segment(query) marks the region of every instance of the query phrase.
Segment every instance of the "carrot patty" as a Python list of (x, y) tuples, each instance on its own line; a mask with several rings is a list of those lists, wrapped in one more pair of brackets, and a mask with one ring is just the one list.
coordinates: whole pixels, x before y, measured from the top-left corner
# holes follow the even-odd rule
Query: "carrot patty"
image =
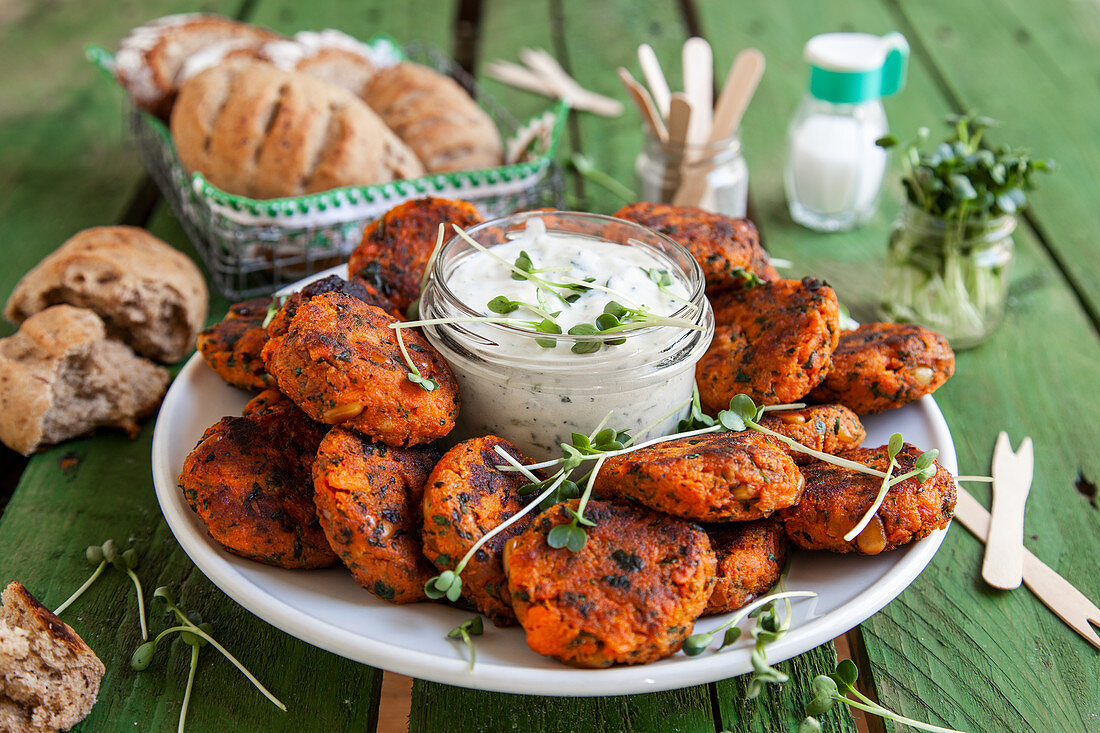
[(764, 520), (705, 526), (717, 559), (716, 582), (704, 614), (726, 613), (741, 608), (765, 593), (777, 582), (786, 563), (789, 542), (781, 521), (774, 516)]
[(579, 500), (554, 505), (531, 522), (527, 530), (507, 543), (504, 560), (514, 608), (532, 650), (578, 667), (605, 667), (615, 664), (644, 664), (667, 656), (678, 650), (706, 605), (714, 583), (715, 557), (705, 532), (695, 524), (631, 506), (603, 501), (589, 501), (584, 515), (597, 525), (586, 528), (587, 539), (580, 552), (551, 548), (546, 539), (553, 526), (570, 522)]
[(759, 243), (759, 236), (755, 226), (749, 219), (728, 217), (698, 208), (658, 203), (639, 202), (625, 206), (615, 213), (614, 217), (633, 221), (661, 233), (687, 248), (703, 269), (708, 291), (742, 287), (745, 282), (742, 271), (757, 275), (760, 279), (773, 280), (779, 277), (766, 252)]
[(361, 282), (354, 280), (346, 280), (336, 275), (331, 275), (307, 284), (299, 291), (287, 296), (268, 324), (268, 337), (273, 337), (285, 334), (291, 321), (302, 303), (318, 295), (330, 292), (339, 292), (381, 309), (399, 320), (401, 315), (388, 298), (374, 291)]
[(901, 406), (935, 391), (954, 373), (955, 358), (947, 339), (939, 334), (914, 324), (870, 323), (861, 325), (857, 330), (844, 332), (833, 355), (833, 367), (822, 384), (810, 393), (809, 399), (815, 402), (838, 402), (861, 414), (870, 414)]
[[(802, 445), (821, 452), (832, 454), (859, 447), (867, 434), (857, 414), (842, 405), (812, 405), (801, 409), (767, 411), (760, 421), (761, 425), (792, 439)], [(805, 453), (791, 450), (790, 455), (796, 464), (802, 465), (815, 459)]]
[(454, 231), (449, 224), (456, 224), (464, 229), (477, 225), (483, 221), (474, 206), (468, 202), (429, 197), (406, 202), (388, 211), (365, 229), (361, 242), (352, 253), (348, 263), (349, 277), (360, 279), (392, 300), (399, 312), (404, 313), (410, 303), (419, 298), (421, 281), (438, 237), (439, 224), (447, 225), (445, 238), (453, 237)]
[(206, 526), (211, 536), (230, 552), (271, 565), (290, 569), (327, 567), (339, 563), (320, 526), (313, 500), (312, 464), (328, 426), (316, 424), (293, 404), (286, 400), (262, 413), (243, 417), (225, 417), (209, 429), (186, 459), (178, 481), (186, 500)]
[(402, 336), (408, 352), (423, 377), (433, 379), (439, 385), (430, 392), (408, 380), (409, 368), (398, 345), (395, 331), (388, 326), (396, 320), (378, 308), (336, 291), (316, 296), (299, 305), (284, 334), (271, 338), (263, 352), (268, 371), (278, 379), (279, 388), (316, 421), (346, 426), (391, 446), (408, 446), (425, 443), (447, 434), (454, 425), (459, 403), (457, 385), (448, 365), (420, 334), (407, 329)]
[[(828, 550), (840, 553), (853, 552), (872, 555), (899, 547), (927, 536), (931, 531), (947, 526), (953, 514), (957, 496), (954, 477), (937, 463), (937, 474), (923, 483), (910, 478), (890, 488), (875, 515), (863, 531), (850, 542), (842, 538), (855, 526), (871, 507), (882, 485), (882, 478), (818, 461), (801, 468), (806, 479), (806, 488), (800, 504), (780, 512), (787, 532), (798, 547), (813, 550)], [(885, 472), (888, 465), (887, 446), (875, 448), (856, 449), (839, 453), (842, 457)], [(922, 450), (906, 443), (896, 459), (895, 476), (911, 471)]]
[(803, 479), (797, 467), (780, 442), (753, 430), (697, 436), (668, 441), (607, 459), (596, 480), (595, 490), (602, 495), (631, 499), (656, 510), (687, 519), (710, 522), (742, 521), (763, 518), (798, 501), (802, 491)]
[(712, 344), (697, 366), (696, 374), (702, 405), (712, 413), (725, 409), (735, 394), (748, 394), (757, 404), (772, 405), (793, 402), (803, 397), (824, 378), (830, 366), (830, 355), (837, 345), (839, 334), (839, 308), (833, 289), (812, 277), (801, 280), (776, 280), (738, 291), (728, 291), (712, 298), (717, 326)]
[(436, 573), (423, 554), (419, 533), (421, 500), (424, 485), (438, 455), (432, 447), (395, 448), (371, 441), (358, 433), (338, 427), (330, 430), (320, 445), (313, 471), (316, 505), (321, 525), (330, 545), (350, 571), (358, 584), (380, 598), (396, 604), (425, 600), (424, 584)]
[[(524, 508), (528, 503), (517, 491), (529, 482), (521, 473), (500, 471), (497, 467), (508, 463), (494, 449), (498, 445), (523, 464), (533, 463), (507, 441), (494, 435), (464, 441), (452, 448), (438, 462), (425, 485), (422, 512), (422, 534), (425, 554), (440, 571), (454, 568), (480, 538)], [(531, 518), (525, 517), (485, 543), (473, 556), (461, 573), (463, 595), (498, 626), (514, 624), (515, 619), (501, 560), (504, 545), (508, 539), (523, 531)]]
[(269, 297), (259, 297), (231, 305), (225, 318), (201, 331), (197, 338), (197, 348), (207, 365), (230, 385), (247, 390), (262, 390), (274, 385), (275, 380), (267, 374), (261, 353), (268, 339), (267, 331), (263, 324), (273, 300)]

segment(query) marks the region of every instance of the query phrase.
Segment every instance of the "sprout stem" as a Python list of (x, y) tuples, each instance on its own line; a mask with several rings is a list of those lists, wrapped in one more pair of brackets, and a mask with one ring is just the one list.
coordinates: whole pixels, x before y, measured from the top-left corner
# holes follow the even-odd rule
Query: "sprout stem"
[(186, 717), (196, 672), (199, 653), (199, 646), (194, 644), (191, 648), (191, 656), (190, 667), (178, 724), (177, 733), (184, 733)]
[(204, 639), (213, 646), (224, 656), (266, 697), (275, 705), (284, 712), (287, 710), (286, 706), (255, 678), (250, 671), (216, 640), (188, 619), (184, 613), (169, 599), (165, 599), (182, 623), (186, 626), (186, 630)]
[(91, 586), (103, 571), (108, 564), (106, 560), (103, 560), (87, 580), (63, 603), (53, 613), (58, 616), (64, 611)]
[(143, 641), (148, 641), (148, 632), (146, 623), (145, 610), (143, 598), (143, 591), (139, 580), (135, 573), (130, 568), (126, 568), (127, 573), (133, 581), (136, 591), (138, 605), (140, 626)]
[(864, 529), (875, 515), (892, 485), (890, 480), (894, 469), (897, 466), (895, 458), (891, 456), (890, 462), (880, 489), (874, 501), (871, 506), (865, 513), (861, 519), (843, 538), (846, 542), (850, 542), (858, 536)]

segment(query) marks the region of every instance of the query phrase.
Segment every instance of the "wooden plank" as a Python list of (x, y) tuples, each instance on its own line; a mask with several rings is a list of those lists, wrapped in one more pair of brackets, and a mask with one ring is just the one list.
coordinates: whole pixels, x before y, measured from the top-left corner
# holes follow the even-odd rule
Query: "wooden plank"
[(509, 730), (549, 733), (600, 733), (604, 731), (629, 731), (633, 733), (712, 733), (715, 729), (706, 686), (698, 686), (670, 692), (630, 696), (600, 697), (546, 697), (502, 694), (468, 690), (444, 685), (429, 685), (418, 681), (414, 686), (409, 733), (433, 733), (444, 730), (454, 733), (492, 733)]
[[(1100, 657), (1026, 592), (991, 592), (980, 580), (980, 544), (962, 529), (953, 529), (932, 564), (899, 598), (861, 627), (880, 702), (908, 716), (969, 730), (1081, 730), (1093, 727), (1100, 708), (1095, 682), (1100, 674)], [(1032, 231), (1023, 226), (1015, 238), (1020, 255), (1012, 278), (1014, 295), (1003, 327), (982, 347), (958, 355), (956, 375), (936, 395), (954, 435), (962, 473), (987, 473), (996, 431), (1006, 427), (1017, 438), (1029, 433), (1036, 440), (1038, 465), (1027, 516), (1028, 546), (1092, 597), (1100, 599), (1100, 585), (1090, 553), (1079, 551), (1079, 538), (1100, 535), (1100, 514), (1073, 487), (1079, 473), (1094, 478), (1100, 470), (1089, 430), (1066, 431), (1066, 425), (1095, 425), (1100, 402), (1095, 393), (1074, 386), (1090, 382), (1100, 350), (1088, 318)], [(807, 83), (800, 47), (812, 34), (836, 30), (859, 30), (881, 33), (896, 29), (896, 17), (874, 1), (852, 2), (841, 8), (780, 1), (745, 8), (709, 0), (703, 4), (703, 26), (728, 41), (716, 55), (719, 69), (742, 47), (754, 44), (768, 55), (768, 71), (745, 121), (746, 153), (761, 226), (774, 253), (797, 263), (790, 275), (809, 273), (826, 277), (859, 318), (873, 320), (878, 278), (888, 230), (901, 195), (894, 171), (880, 211), (861, 231), (822, 236), (795, 226), (787, 215), (782, 186), (786, 125)], [(885, 104), (894, 130), (904, 133), (941, 119), (952, 108), (918, 55), (911, 67), (908, 90)], [(967, 63), (986, 70), (1013, 54), (1011, 48), (989, 49), (980, 39), (988, 23), (976, 14), (962, 22), (944, 6), (940, 18), (951, 17), (954, 44), (968, 50)], [(971, 491), (985, 501), (989, 491), (979, 485)], [(1043, 201), (1038, 202), (1035, 216), (1044, 221)]]
[(1038, 3), (1025, 0), (987, 0), (958, 4), (942, 0), (914, 2), (890, 0), (888, 6), (902, 29), (921, 40), (914, 48), (936, 71), (938, 83), (958, 111), (976, 110), (1004, 121), (1004, 127), (989, 134), (990, 140), (1028, 147), (1037, 155), (1056, 159), (1061, 165), (1056, 175), (1039, 177), (1040, 190), (1035, 193), (1035, 218), (1052, 253), (1086, 305), (1094, 323), (1100, 324), (1100, 259), (1094, 243), (1097, 224), (1095, 171), (1100, 169), (1100, 141), (1096, 134), (1096, 119), (1100, 109), (1097, 80), (1100, 75), (1100, 15), (1095, 4), (1061, 0)]
[[(780, 730), (794, 730), (805, 716), (804, 707), (814, 696), (811, 687), (814, 676), (834, 672), (838, 657), (832, 643), (816, 648), (796, 658), (775, 665), (777, 669), (789, 675), (790, 681), (779, 688), (769, 686), (754, 700), (746, 700), (749, 676), (744, 676), (716, 683), (716, 695), (723, 729), (767, 733)], [(825, 730), (855, 732), (856, 727), (850, 714), (845, 710), (835, 708), (827, 714), (818, 718)]]

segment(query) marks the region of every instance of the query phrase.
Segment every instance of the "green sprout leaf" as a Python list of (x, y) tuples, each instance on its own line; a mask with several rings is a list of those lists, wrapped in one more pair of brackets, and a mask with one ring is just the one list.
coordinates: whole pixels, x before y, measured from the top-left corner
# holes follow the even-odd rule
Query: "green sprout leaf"
[[(529, 254), (525, 251), (521, 250), (520, 254), (513, 263), (516, 268), (526, 273), (530, 273), (534, 270), (534, 266)], [(513, 280), (522, 281), (527, 279), (525, 276), (515, 272), (510, 275)]]
[(521, 304), (502, 295), (498, 295), (490, 300), (487, 305), (490, 311), (500, 314), (507, 314), (513, 312), (519, 308)]
[(682, 649), (685, 654), (689, 656), (696, 656), (702, 653), (709, 647), (713, 640), (713, 636), (708, 633), (699, 633), (688, 637), (682, 642)]

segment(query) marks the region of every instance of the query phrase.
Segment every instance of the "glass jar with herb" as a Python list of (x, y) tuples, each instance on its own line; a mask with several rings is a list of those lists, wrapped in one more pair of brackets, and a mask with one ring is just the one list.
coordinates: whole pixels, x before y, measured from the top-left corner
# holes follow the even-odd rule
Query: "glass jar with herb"
[[(880, 313), (887, 320), (918, 323), (945, 335), (955, 349), (966, 349), (981, 343), (999, 324), (1004, 314), (1010, 269), (1014, 256), (1013, 232), (1016, 227), (1016, 216), (1026, 205), (1034, 171), (1052, 170), (1053, 162), (1031, 158), (1026, 151), (1001, 146), (993, 148), (981, 146), (984, 131), (997, 123), (985, 117), (954, 116), (947, 118), (955, 132), (928, 154), (917, 148), (929, 135), (927, 128), (920, 129), (917, 141), (904, 145), (904, 184), (907, 199), (891, 231), (884, 269)], [(888, 148), (899, 144), (892, 138), (882, 138), (878, 144)]]

